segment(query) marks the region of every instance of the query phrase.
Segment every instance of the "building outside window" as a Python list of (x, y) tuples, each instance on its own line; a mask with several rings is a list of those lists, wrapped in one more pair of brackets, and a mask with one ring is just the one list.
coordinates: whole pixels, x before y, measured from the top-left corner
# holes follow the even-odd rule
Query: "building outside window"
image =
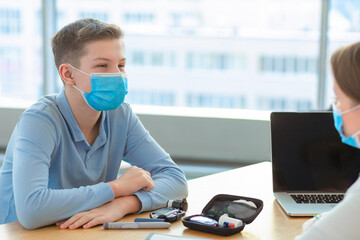
[(103, 12), (86, 11), (83, 11), (79, 13), (79, 18), (90, 18), (97, 19), (101, 21), (108, 22), (108, 14)]
[[(129, 77), (129, 93), (127, 101), (134, 104), (163, 105), (193, 107), (234, 108), (280, 110), (316, 110), (318, 98), (318, 72), (320, 25), (322, 0), (287, 1), (283, 0), (259, 0), (249, 1), (227, 0), (222, 1), (210, 0), (188, 1), (155, 0), (151, 1), (139, 0), (127, 1), (105, 0), (56, 0), (55, 5), (56, 31), (65, 25), (79, 18), (90, 17), (119, 25), (125, 32), (125, 54), (128, 60), (126, 69)], [(13, 1), (5, 0), (0, 2), (0, 97), (2, 105), (15, 100), (34, 101), (44, 94), (43, 81), (56, 81), (57, 87), (54, 91), (60, 91), (62, 84), (60, 79), (45, 79), (42, 75), (43, 62), (42, 55), (43, 46), (40, 26), (42, 22), (42, 1), (33, 0), (31, 5), (23, 0)], [(353, 0), (330, 0), (328, 37), (328, 60), (333, 51), (341, 46), (359, 39), (360, 23), (360, 2)], [(330, 99), (333, 95), (331, 87), (332, 79), (331, 72), (327, 63), (326, 99)], [(139, 97), (142, 92), (144, 97)]]
[(32, 101), (40, 96), (43, 92), (42, 85), (43, 80), (42, 72), (41, 51), (42, 47), (41, 38), (41, 32), (39, 28), (39, 14), (41, 5), (39, 0), (33, 0), (31, 4), (24, 0), (16, 1), (1, 1), (0, 4), (0, 106), (4, 107), (9, 106), (26, 101)]
[(21, 14), (20, 9), (12, 8), (3, 8), (5, 9), (0, 9), (0, 30), (1, 34), (7, 35), (14, 34), (20, 34), (21, 32), (21, 27), (22, 23), (21, 22), (22, 18)]

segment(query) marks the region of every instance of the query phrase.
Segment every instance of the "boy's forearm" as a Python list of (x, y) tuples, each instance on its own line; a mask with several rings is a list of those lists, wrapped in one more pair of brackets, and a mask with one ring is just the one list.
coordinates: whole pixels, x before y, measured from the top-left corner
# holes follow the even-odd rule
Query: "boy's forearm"
[(120, 197), (113, 200), (118, 202), (120, 208), (124, 211), (124, 215), (139, 212), (141, 209), (142, 204), (141, 203), (137, 196), (132, 195), (130, 196)]
[(157, 174), (155, 182), (156, 188), (150, 192), (140, 191), (134, 194), (140, 199), (142, 205), (141, 212), (148, 211), (159, 208), (165, 207), (168, 200), (174, 200), (186, 198), (188, 194), (188, 191), (186, 179), (182, 176), (180, 174), (176, 176), (172, 176), (166, 172), (163, 174)]

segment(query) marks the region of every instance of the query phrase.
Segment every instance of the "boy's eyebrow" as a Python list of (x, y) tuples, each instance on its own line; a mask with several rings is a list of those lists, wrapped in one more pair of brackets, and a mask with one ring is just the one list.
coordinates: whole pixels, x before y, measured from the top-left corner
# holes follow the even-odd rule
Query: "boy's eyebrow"
[[(107, 61), (111, 61), (111, 59), (106, 58), (102, 57), (98, 57), (92, 60), (94, 61), (103, 60)], [(126, 60), (126, 58), (122, 58), (121, 61), (124, 60)]]

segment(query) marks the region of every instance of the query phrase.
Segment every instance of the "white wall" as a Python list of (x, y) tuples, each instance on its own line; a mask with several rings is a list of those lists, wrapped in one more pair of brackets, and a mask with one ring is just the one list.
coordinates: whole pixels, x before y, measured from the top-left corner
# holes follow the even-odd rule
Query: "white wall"
[[(205, 160), (251, 163), (270, 160), (270, 135), (269, 112), (246, 110), (226, 110), (204, 109), (173, 108), (133, 106), (133, 108), (145, 126), (161, 146), (174, 157)], [(5, 148), (18, 118), (24, 109), (18, 108), (0, 108), (0, 147)]]

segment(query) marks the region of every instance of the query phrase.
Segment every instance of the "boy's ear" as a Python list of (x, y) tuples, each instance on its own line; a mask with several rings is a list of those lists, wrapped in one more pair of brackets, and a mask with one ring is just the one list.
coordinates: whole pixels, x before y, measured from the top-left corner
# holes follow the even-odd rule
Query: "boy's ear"
[(66, 84), (71, 85), (75, 85), (75, 82), (73, 76), (73, 72), (72, 74), (73, 69), (71, 68), (69, 64), (64, 63), (59, 66), (59, 73), (61, 78), (64, 82)]

